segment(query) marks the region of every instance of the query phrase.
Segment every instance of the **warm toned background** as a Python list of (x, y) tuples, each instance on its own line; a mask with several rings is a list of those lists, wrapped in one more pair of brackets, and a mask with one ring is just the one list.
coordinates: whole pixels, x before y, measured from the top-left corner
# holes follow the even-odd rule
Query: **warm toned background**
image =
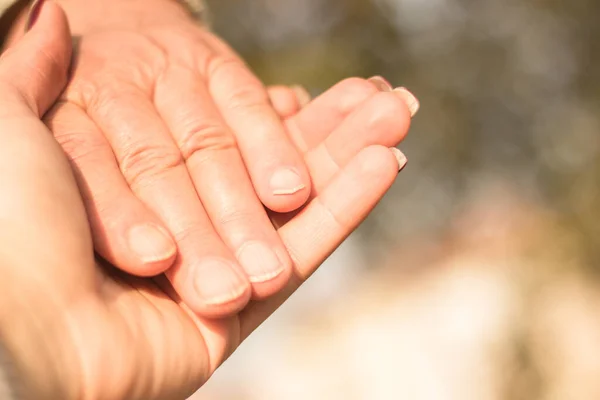
[(382, 74), (395, 84), (409, 86), (419, 97), (423, 106), (403, 147), (411, 162), (392, 191), (370, 219), (292, 301), (249, 340), (194, 399), (228, 400), (387, 399), (428, 400), (600, 400), (600, 2), (593, 0), (213, 0), (214, 27), (238, 49), (267, 83), (301, 83), (317, 94), (343, 77)]

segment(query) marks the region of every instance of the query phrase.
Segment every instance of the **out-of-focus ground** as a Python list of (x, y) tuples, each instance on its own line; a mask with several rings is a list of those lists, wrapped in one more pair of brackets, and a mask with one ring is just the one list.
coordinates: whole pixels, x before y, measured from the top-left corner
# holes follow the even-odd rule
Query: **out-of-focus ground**
[(383, 75), (396, 85), (405, 85), (417, 94), (423, 106), (402, 149), (410, 160), (394, 188), (361, 229), (330, 260), (289, 303), (253, 335), (193, 400), (405, 399), (410, 400), (600, 400), (600, 2), (593, 0), (252, 0), (212, 0), (214, 27), (242, 54), (267, 83), (303, 84), (316, 95), (345, 77)]

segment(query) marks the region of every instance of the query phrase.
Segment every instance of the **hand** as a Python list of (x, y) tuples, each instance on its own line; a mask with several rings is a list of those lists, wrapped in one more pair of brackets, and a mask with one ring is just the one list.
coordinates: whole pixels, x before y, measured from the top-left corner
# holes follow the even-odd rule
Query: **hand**
[[(134, 1), (101, 1), (102, 10), (118, 10), (105, 16), (94, 1), (62, 1), (79, 37), (72, 78), (61, 99), (45, 119), (73, 165), (89, 216), (96, 250), (103, 258), (127, 272), (141, 276), (154, 276), (168, 270), (167, 275), (175, 288), (193, 310), (207, 316), (217, 317), (234, 313), (244, 307), (250, 298), (263, 299), (280, 290), (287, 282), (292, 271), (289, 255), (269, 220), (263, 204), (273, 211), (290, 213), (306, 203), (311, 190), (311, 182), (302, 158), (288, 136), (280, 118), (270, 105), (268, 92), (237, 56), (213, 34), (193, 23), (173, 0)], [(125, 20), (113, 20), (116, 14), (128, 14)]]
[(8, 110), (0, 119), (0, 167), (12, 173), (0, 175), (0, 216), (2, 220), (0, 262), (3, 278), (0, 335), (21, 380), (24, 398), (97, 399), (184, 399), (204, 383), (229, 354), (294, 290), (299, 286), (363, 219), (392, 184), (405, 159), (397, 150), (390, 151), (387, 147), (400, 142), (409, 126), (410, 115), (400, 93), (379, 92), (370, 82), (354, 79), (339, 84), (288, 121), (287, 125), (309, 168), (315, 189), (310, 203), (299, 213), (279, 219), (278, 234), (293, 258), (293, 279), (277, 298), (251, 304), (242, 312), (227, 319), (215, 320), (200, 317), (181, 301), (166, 279), (135, 278), (94, 260), (91, 235), (76, 185), (61, 152), (37, 119), (59, 91), (67, 70), (68, 32), (63, 15), (55, 4), (47, 3), (33, 30), (0, 61), (0, 110)]

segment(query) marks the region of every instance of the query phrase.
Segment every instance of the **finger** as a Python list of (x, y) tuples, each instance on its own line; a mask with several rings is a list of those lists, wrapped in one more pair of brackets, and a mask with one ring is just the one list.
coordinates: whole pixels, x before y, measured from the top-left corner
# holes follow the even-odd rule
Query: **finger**
[(267, 88), (270, 101), (274, 109), (282, 120), (283, 119), (288, 118), (296, 114), (301, 108), (299, 101), (294, 91), (290, 88), (286, 86), (272, 86)]
[(46, 123), (69, 158), (86, 208), (96, 251), (113, 265), (131, 274), (144, 277), (157, 275), (167, 270), (174, 262), (177, 251), (175, 243), (160, 221), (130, 190), (119, 169), (109, 144), (97, 127), (88, 117), (84, 110), (74, 104), (62, 102), (56, 105), (45, 118)]
[(364, 148), (373, 145), (379, 145), (387, 147), (397, 146), (405, 137), (409, 130), (411, 120), (409, 108), (403, 99), (395, 92), (382, 92), (371, 97), (353, 112), (326, 138), (317, 146), (305, 154), (305, 160), (313, 178), (313, 195), (317, 194), (324, 188), (340, 169), (344, 167), (350, 160)]
[(250, 296), (250, 285), (237, 262), (215, 231), (196, 193), (180, 152), (147, 96), (134, 88), (126, 87), (111, 88), (108, 82), (88, 107), (88, 112), (104, 133), (111, 145), (119, 164), (122, 173), (134, 193), (152, 210), (158, 215), (175, 239), (179, 249), (179, 256), (174, 266), (166, 273), (176, 290), (189, 307), (203, 316), (220, 317), (236, 312), (246, 304)]
[(294, 93), (297, 100), (301, 108), (305, 107), (312, 101), (312, 97), (310, 93), (303, 86), (299, 85), (294, 85), (290, 86), (290, 88)]
[(310, 193), (310, 178), (300, 155), (291, 142), (279, 117), (273, 109), (266, 91), (261, 82), (236, 58), (217, 54), (207, 65), (203, 71), (208, 83), (210, 92), (223, 117), (234, 133), (257, 194), (265, 206), (276, 212), (288, 212), (296, 209), (304, 204)]
[(385, 86), (373, 78), (369, 80), (358, 78), (348, 78), (337, 84), (315, 99), (299, 112), (286, 120), (286, 125), (295, 145), (303, 153), (315, 147), (331, 134), (331, 132), (341, 124), (349, 114), (377, 93), (392, 90), (390, 85)]
[(291, 262), (283, 245), (254, 190), (232, 133), (215, 106), (205, 85), (191, 69), (172, 67), (164, 72), (155, 89), (155, 103), (159, 113), (166, 124), (183, 156), (199, 196), (218, 234), (236, 257), (252, 283), (254, 298), (264, 298), (278, 291), (286, 284), (291, 272)]
[[(362, 149), (371, 145), (395, 146), (402, 141), (408, 132), (410, 124), (410, 111), (403, 96), (388, 88), (374, 85), (381, 78), (372, 78), (368, 82), (354, 78), (336, 86), (322, 96), (319, 102), (287, 121), (295, 127), (295, 142), (309, 150), (304, 153), (305, 161), (313, 180), (312, 198), (318, 194), (340, 170)], [(275, 214), (271, 216), (274, 226), (282, 226), (293, 217), (293, 213)], [(309, 126), (300, 131), (304, 123), (294, 123), (294, 119), (301, 117), (318, 122), (320, 116), (323, 124), (316, 124), (312, 130)], [(352, 106), (336, 106), (344, 96), (352, 93), (355, 100), (351, 101)], [(328, 131), (317, 127), (324, 126)], [(310, 142), (311, 146), (305, 145)]]
[(406, 163), (406, 159), (395, 149), (391, 150), (382, 146), (371, 146), (361, 151), (343, 170), (339, 172), (331, 183), (294, 218), (278, 231), (293, 259), (294, 265), (294, 279), (280, 295), (262, 303), (251, 303), (240, 315), (241, 335), (244, 339), (290, 296), (343, 241), (364, 219), (380, 200), (393, 183), (399, 171)]
[(299, 112), (303, 108), (309, 104), (311, 100), (311, 96), (306, 89), (298, 85), (292, 86), (272, 86), (267, 88), (267, 89), (272, 106), (282, 119), (291, 117)]
[[(3, 80), (3, 87), (2, 92), (13, 91), (19, 93), (20, 100), (24, 100), (29, 108), (38, 116), (43, 115), (64, 88), (71, 59), (71, 36), (65, 15), (61, 8), (53, 2), (47, 1), (42, 4), (31, 30), (4, 53), (0, 59), (0, 76), (11, 78)], [(12, 106), (8, 104), (0, 109), (0, 113), (11, 114), (16, 102)]]

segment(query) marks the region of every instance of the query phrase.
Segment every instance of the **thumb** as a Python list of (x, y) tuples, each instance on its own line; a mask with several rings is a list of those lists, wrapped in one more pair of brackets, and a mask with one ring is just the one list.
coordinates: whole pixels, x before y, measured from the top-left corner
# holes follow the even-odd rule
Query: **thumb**
[(55, 2), (39, 0), (34, 2), (30, 14), (30, 30), (0, 57), (0, 84), (4, 93), (16, 95), (39, 117), (43, 115), (59, 96), (66, 83), (72, 54), (71, 37), (66, 17), (62, 9)]

